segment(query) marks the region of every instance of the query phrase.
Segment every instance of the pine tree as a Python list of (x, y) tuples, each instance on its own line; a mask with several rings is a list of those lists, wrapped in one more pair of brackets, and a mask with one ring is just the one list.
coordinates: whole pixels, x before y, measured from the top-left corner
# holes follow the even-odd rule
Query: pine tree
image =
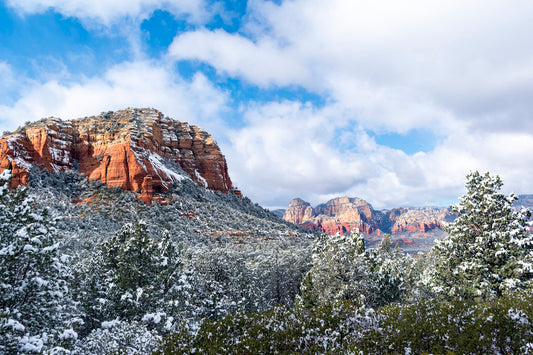
[(187, 291), (187, 281), (182, 271), (182, 263), (176, 246), (166, 234), (159, 242), (148, 235), (147, 225), (142, 222), (125, 225), (120, 232), (97, 246), (95, 253), (85, 260), (77, 277), (81, 291), (78, 297), (84, 310), (86, 325), (85, 334), (99, 327), (103, 322), (118, 319), (130, 321), (143, 321), (163, 331), (171, 327), (175, 315), (183, 309), (185, 295)]
[(418, 275), (413, 267), (414, 263), (413, 259), (405, 254), (397, 245), (393, 247), (391, 234), (385, 234), (382, 240), (375, 249), (368, 250), (368, 257), (371, 268), (373, 279), (376, 284), (379, 291), (374, 297), (374, 305), (379, 306), (395, 302), (399, 302), (403, 300), (410, 287), (416, 283)]
[(527, 233), (528, 220), (531, 214), (527, 209), (516, 211), (512, 208), (512, 202), (518, 198), (512, 194), (507, 197), (499, 191), (503, 185), (499, 176), (492, 176), (488, 173), (482, 175), (478, 172), (468, 174), (466, 183), (467, 193), (460, 198), (459, 203), (451, 207), (451, 212), (457, 216), (454, 222), (445, 227), (449, 235), (434, 246), (433, 252), (438, 260), (428, 279), (431, 289), (446, 298), (457, 297), (465, 299), (486, 298), (492, 295), (501, 296), (506, 290), (531, 289), (533, 276), (533, 235)]
[(45, 210), (36, 210), (24, 187), (13, 191), (9, 190), (10, 171), (5, 170), (0, 176), (0, 353), (11, 352), (43, 351), (76, 339), (77, 335), (72, 326), (80, 320), (76, 318), (77, 311), (70, 297), (68, 285), (69, 273), (64, 263), (64, 258), (59, 251), (59, 244), (53, 224)]
[(342, 236), (337, 233), (333, 236), (323, 235), (314, 245), (312, 260), (312, 267), (302, 281), (302, 299), (305, 306), (314, 306), (328, 304), (335, 300), (355, 299), (362, 294), (368, 295), (377, 292), (376, 286), (371, 279), (371, 271), (366, 251), (364, 237), (355, 229), (350, 235)]
[(347, 300), (360, 299), (366, 304), (372, 306), (378, 306), (401, 301), (411, 285), (415, 284), (417, 276), (413, 268), (413, 260), (398, 248), (393, 248), (391, 236), (386, 234), (381, 242), (375, 249), (366, 249), (363, 235), (355, 230), (348, 236), (322, 236), (316, 243), (313, 250), (312, 267), (302, 280), (301, 288), (303, 305), (307, 307), (325, 305), (337, 300)]

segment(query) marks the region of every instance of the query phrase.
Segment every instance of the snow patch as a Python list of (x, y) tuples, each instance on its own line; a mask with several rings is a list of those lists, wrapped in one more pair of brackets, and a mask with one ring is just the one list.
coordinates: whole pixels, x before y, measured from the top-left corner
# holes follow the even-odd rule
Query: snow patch
[(63, 331), (59, 336), (60, 339), (72, 339), (76, 340), (78, 338), (78, 334), (71, 328)]
[(118, 318), (111, 321), (103, 321), (101, 325), (101, 328), (105, 329), (109, 329), (119, 324), (120, 324), (120, 321), (118, 319)]
[(195, 175), (199, 182), (200, 182), (204, 185), (202, 186), (208, 188), (208, 184), (207, 182), (200, 174), (196, 169), (195, 171)]
[[(187, 177), (180, 174), (166, 167), (162, 161), (160, 156), (156, 154), (152, 153), (153, 154), (150, 154), (148, 158), (150, 162), (154, 168), (160, 179), (163, 181), (170, 179), (174, 181), (181, 181), (185, 179), (187, 179)], [(165, 179), (158, 173), (162, 172), (167, 178), (167, 179)]]
[(5, 327), (10, 327), (14, 330), (20, 331), (24, 331), (25, 329), (24, 325), (23, 325), (19, 322), (18, 321), (13, 319), (9, 319), (5, 325)]

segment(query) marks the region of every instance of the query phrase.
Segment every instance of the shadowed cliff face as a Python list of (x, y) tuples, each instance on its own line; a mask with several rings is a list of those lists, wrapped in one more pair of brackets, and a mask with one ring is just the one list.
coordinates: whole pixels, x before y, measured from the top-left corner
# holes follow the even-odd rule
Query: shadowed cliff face
[(76, 169), (90, 179), (98, 179), (110, 187), (118, 186), (126, 190), (141, 192), (140, 198), (150, 204), (155, 193), (166, 191), (174, 181), (189, 178), (206, 188), (226, 193), (233, 188), (228, 172), (226, 161), (217, 144), (209, 134), (196, 126), (170, 119), (154, 109), (128, 109), (65, 122), (56, 118), (45, 119), (25, 126), (13, 133), (0, 138), (0, 172), (9, 167), (13, 174), (11, 188), (28, 183), (28, 171), (32, 164), (36, 164), (50, 171), (64, 171), (68, 169)]

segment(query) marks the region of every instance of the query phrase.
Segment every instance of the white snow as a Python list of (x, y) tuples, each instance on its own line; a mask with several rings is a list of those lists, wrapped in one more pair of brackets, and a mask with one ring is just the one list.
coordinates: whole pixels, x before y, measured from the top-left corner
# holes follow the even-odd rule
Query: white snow
[(74, 339), (74, 340), (78, 338), (78, 334), (71, 328), (63, 331), (59, 336), (60, 339)]
[(166, 177), (172, 179), (170, 180), (179, 181), (189, 178), (176, 172), (166, 167), (162, 161), (160, 156), (154, 153), (151, 153), (148, 158), (150, 162), (154, 168), (160, 179), (163, 181), (167, 180), (162, 177), (159, 173), (160, 172), (161, 172), (166, 175)]
[(111, 321), (103, 321), (100, 328), (107, 329), (111, 328), (119, 324), (120, 322), (118, 319), (118, 318)]
[(207, 182), (200, 174), (196, 169), (195, 171), (195, 175), (199, 181), (203, 184), (203, 187), (208, 187), (208, 183)]
[(24, 325), (23, 325), (19, 322), (18, 321), (13, 319), (9, 319), (5, 325), (5, 327), (12, 327), (13, 330), (24, 331), (25, 329)]
[(144, 315), (142, 319), (143, 322), (150, 322), (150, 321), (156, 324), (158, 324), (161, 322), (162, 316), (166, 316), (164, 315), (166, 314), (158, 312), (156, 313), (149, 313)]

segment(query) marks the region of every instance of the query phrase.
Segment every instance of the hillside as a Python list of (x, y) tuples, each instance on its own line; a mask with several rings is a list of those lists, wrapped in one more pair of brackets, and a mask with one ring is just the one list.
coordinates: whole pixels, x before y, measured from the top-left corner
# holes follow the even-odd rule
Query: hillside
[[(233, 188), (225, 159), (212, 137), (198, 127), (171, 119), (152, 109), (127, 109), (71, 121), (49, 118), (25, 126), (0, 138), (0, 203), (5, 203), (2, 213), (20, 213), (17, 204), (31, 207), (32, 214), (16, 217), (10, 222), (0, 215), (2, 243), (10, 243), (14, 234), (4, 238), (3, 233), (18, 233), (17, 221), (29, 219), (44, 224), (35, 232), (48, 231), (46, 237), (55, 242), (58, 249), (47, 248), (50, 252), (61, 253), (62, 269), (69, 270), (72, 301), (79, 303), (69, 315), (81, 314), (82, 325), (69, 325), (85, 342), (77, 342), (78, 353), (101, 353), (102, 349), (92, 348), (97, 334), (105, 329), (104, 322), (120, 319), (124, 325), (137, 332), (138, 339), (153, 339), (138, 345), (137, 351), (153, 348), (158, 338), (181, 321), (194, 328), (206, 317), (216, 319), (237, 310), (256, 311), (268, 310), (275, 304), (293, 305), (303, 274), (309, 269), (314, 233), (283, 220), (256, 204)], [(142, 309), (133, 314), (128, 294), (145, 293)], [(156, 315), (165, 319), (165, 327), (155, 330), (159, 321), (145, 323), (142, 316)], [(118, 280), (123, 269), (128, 270), (119, 294), (114, 294)], [(40, 338), (30, 345), (32, 349), (46, 349), (46, 342)], [(151, 289), (168, 284), (172, 287), (156, 297)], [(29, 316), (21, 311), (16, 321), (28, 325)], [(163, 275), (172, 261), (172, 278)], [(19, 343), (29, 347), (26, 339), (15, 337)], [(106, 307), (93, 303), (106, 298)], [(179, 302), (173, 307), (166, 301)], [(114, 255), (122, 261), (108, 259)], [(8, 184), (12, 191), (6, 190), (4, 184)], [(143, 274), (156, 272), (149, 277)]]
[[(390, 320), (404, 322), (409, 320), (388, 315), (386, 310), (406, 312), (412, 303), (423, 310), (425, 299), (440, 308), (439, 291), (454, 292), (456, 286), (445, 279), (450, 271), (447, 263), (460, 268), (471, 267), (471, 261), (455, 254), (465, 248), (477, 248), (486, 235), (506, 242), (506, 248), (524, 263), (506, 268), (494, 267), (496, 278), (487, 292), (485, 279), (470, 291), (471, 281), (458, 286), (458, 292), (489, 296), (503, 287), (529, 287), (529, 279), (516, 280), (517, 271), (527, 276), (531, 255), (510, 245), (517, 242), (533, 247), (531, 236), (526, 234), (527, 211), (512, 215), (510, 203), (502, 196), (481, 190), (491, 213), (473, 217), (486, 219), (482, 237), (469, 234), (473, 229), (457, 226), (456, 239), (466, 229), (465, 239), (437, 245), (437, 260), (420, 255), (414, 258), (393, 247), (397, 243), (409, 252), (428, 250), (449, 212), (436, 208), (398, 209), (377, 212), (368, 202), (357, 198), (338, 198), (313, 208), (301, 199), (293, 200), (283, 220), (233, 189), (224, 158), (213, 139), (201, 129), (170, 119), (153, 109), (129, 109), (72, 121), (45, 119), (0, 137), (2, 170), (0, 176), (0, 268), (1, 282), (0, 353), (68, 353), (72, 354), (147, 353), (157, 350), (172, 353), (214, 352), (257, 353), (291, 349), (298, 352), (320, 353), (324, 349), (335, 353), (364, 345), (374, 324), (384, 330)], [(493, 178), (474, 174), (470, 178), (490, 182)], [(449, 311), (444, 310), (436, 315), (450, 320)], [(491, 254), (477, 264), (491, 264)], [(180, 128), (197, 132), (185, 137)], [(470, 313), (478, 304), (465, 303)], [(366, 234), (347, 233), (357, 227)], [(496, 323), (497, 329), (504, 329), (508, 323)], [(340, 233), (334, 236), (324, 236), (318, 232)], [(298, 331), (278, 337), (287, 329)], [(496, 271), (509, 280), (502, 283)], [(114, 125), (118, 130), (101, 133)], [(496, 220), (502, 225), (490, 230)], [(521, 345), (521, 335), (512, 341)], [(403, 325), (393, 325), (394, 329), (405, 329)], [(518, 298), (513, 304), (528, 302)], [(337, 332), (347, 328), (346, 336)], [(384, 233), (392, 233), (394, 238), (385, 237)], [(502, 184), (495, 180), (494, 190)]]

